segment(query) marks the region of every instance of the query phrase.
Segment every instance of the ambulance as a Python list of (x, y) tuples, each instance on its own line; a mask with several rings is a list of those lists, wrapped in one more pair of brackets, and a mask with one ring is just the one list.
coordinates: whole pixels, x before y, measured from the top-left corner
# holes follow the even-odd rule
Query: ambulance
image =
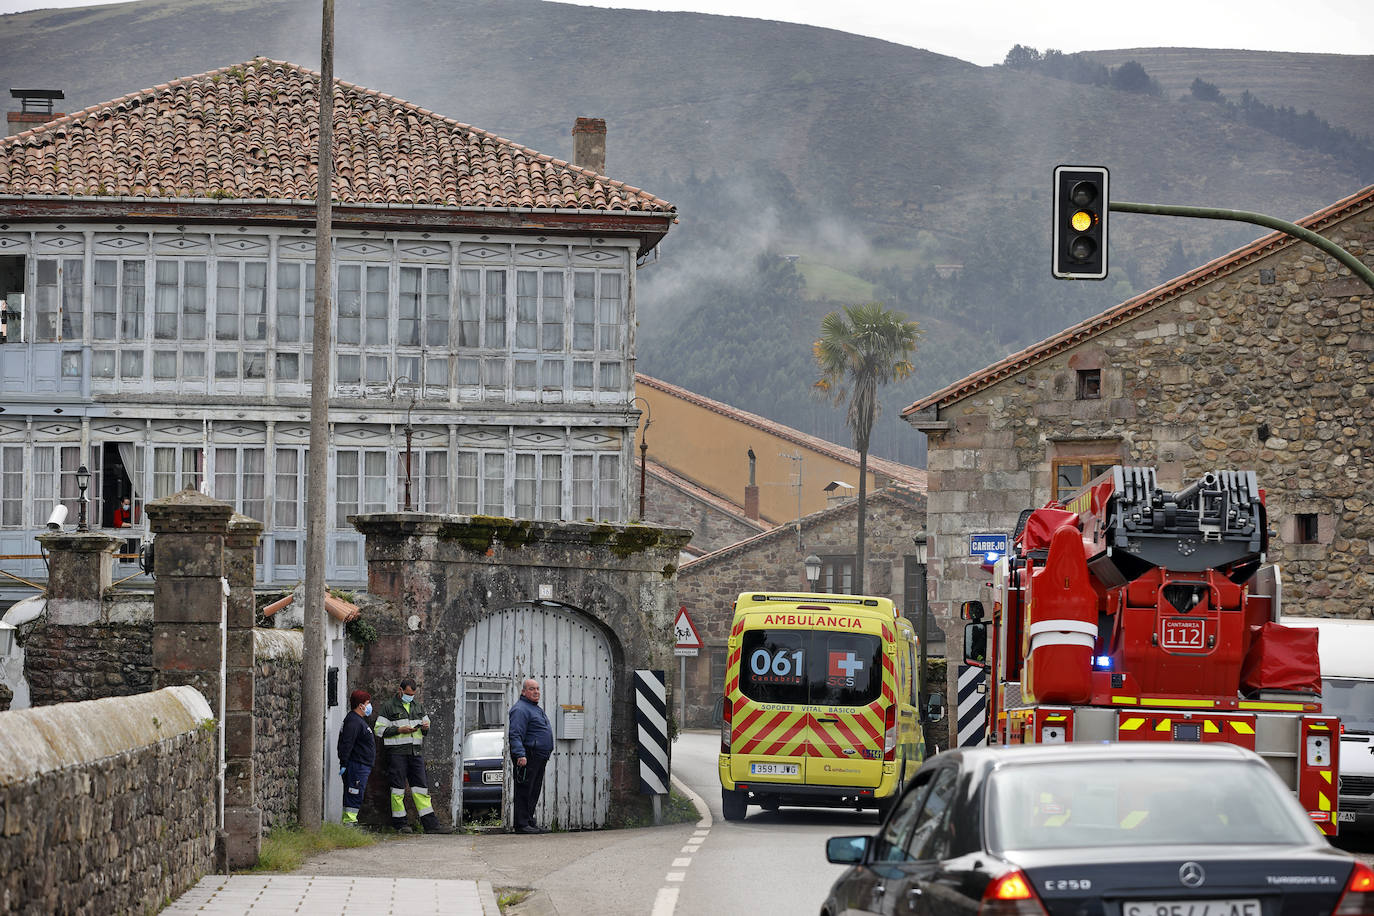
[[(884, 814), (924, 760), (925, 748), (917, 705), (920, 694), (917, 642), (911, 623), (899, 615), (891, 599), (853, 595), (745, 592), (737, 598), (729, 640), (718, 764), (725, 820), (742, 821), (750, 803), (772, 811), (783, 805), (875, 808)], [(942, 697), (930, 698), (930, 720), (941, 718)]]

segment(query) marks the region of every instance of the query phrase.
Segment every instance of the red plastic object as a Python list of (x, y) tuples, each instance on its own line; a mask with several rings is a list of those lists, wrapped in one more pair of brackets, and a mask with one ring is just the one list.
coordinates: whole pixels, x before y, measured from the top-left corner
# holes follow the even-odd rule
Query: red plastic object
[(1048, 547), (1055, 531), (1067, 525), (1074, 527), (1075, 537), (1079, 536), (1076, 525), (1079, 514), (1066, 510), (1047, 507), (1034, 511), (1027, 520), (1022, 537), (1023, 552), (1027, 553)]
[(1264, 689), (1293, 691), (1320, 694), (1321, 684), (1318, 650), (1318, 630), (1310, 627), (1289, 627), (1273, 622), (1266, 622), (1259, 628), (1244, 662), (1241, 679), (1242, 686), (1249, 691)]
[(1086, 562), (1080, 533), (1075, 525), (1063, 525), (1054, 532), (1044, 567), (1033, 573), (1028, 604), (1026, 635), (1026, 657), (1023, 693), (1034, 702), (1071, 704), (1088, 702), (1092, 696), (1092, 660), (1098, 627), (1097, 618), (1098, 598)]

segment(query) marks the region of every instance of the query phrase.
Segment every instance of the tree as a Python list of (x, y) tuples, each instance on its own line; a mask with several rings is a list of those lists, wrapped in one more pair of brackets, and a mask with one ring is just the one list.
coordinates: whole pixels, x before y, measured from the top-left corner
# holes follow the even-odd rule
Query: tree
[(856, 560), (854, 592), (862, 595), (864, 588), (867, 459), (872, 428), (880, 408), (878, 393), (880, 386), (907, 378), (915, 370), (909, 359), (921, 335), (920, 327), (903, 314), (888, 310), (882, 302), (844, 306), (841, 311), (828, 313), (821, 321), (821, 336), (813, 343), (813, 354), (821, 376), (814, 384), (816, 391), (846, 408), (846, 424), (850, 429), (860, 458)]

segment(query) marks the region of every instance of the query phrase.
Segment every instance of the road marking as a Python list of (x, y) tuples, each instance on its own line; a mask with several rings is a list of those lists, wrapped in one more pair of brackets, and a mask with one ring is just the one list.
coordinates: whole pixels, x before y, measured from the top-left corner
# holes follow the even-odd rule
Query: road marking
[(675, 858), (671, 866), (674, 868), (685, 868), (690, 866), (692, 861), (690, 857)]
[(650, 916), (673, 916), (680, 889), (675, 887), (671, 888), (665, 887), (658, 891)]
[(685, 872), (668, 872), (664, 879), (671, 882), (681, 882), (685, 880)]

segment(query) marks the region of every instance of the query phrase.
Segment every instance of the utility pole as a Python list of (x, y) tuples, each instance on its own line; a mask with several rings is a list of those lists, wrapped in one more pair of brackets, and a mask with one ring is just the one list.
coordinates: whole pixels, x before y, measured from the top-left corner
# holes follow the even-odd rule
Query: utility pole
[(311, 396), (306, 575), (304, 586), (304, 635), (298, 781), (298, 821), (305, 829), (318, 829), (323, 824), (323, 788), (325, 657), (324, 600), (327, 530), (327, 493), (329, 438), (328, 413), (331, 327), (332, 231), (332, 131), (334, 36), (334, 0), (322, 0), (321, 73), (319, 88), (319, 127), (316, 196), (317, 200), (315, 286)]
[(803, 483), (802, 472), (803, 454), (799, 451), (794, 453), (779, 453), (779, 457), (790, 460), (795, 461), (797, 469), (795, 486), (797, 494), (797, 516), (796, 527), (798, 552), (803, 549), (803, 543), (801, 526), (802, 510), (802, 487)]

